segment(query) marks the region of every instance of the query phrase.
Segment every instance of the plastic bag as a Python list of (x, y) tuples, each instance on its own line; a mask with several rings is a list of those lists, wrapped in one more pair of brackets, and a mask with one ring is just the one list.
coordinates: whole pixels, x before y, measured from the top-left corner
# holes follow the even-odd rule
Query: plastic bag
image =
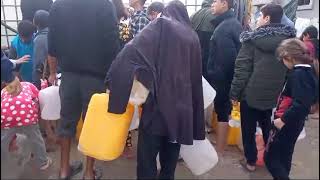
[(130, 104), (134, 105), (134, 114), (132, 118), (129, 130), (130, 131), (138, 128), (140, 120), (140, 115), (139, 106), (145, 102), (149, 94), (149, 90), (141, 83), (135, 79), (134, 80), (133, 85), (132, 87), (130, 96), (129, 101)]
[(195, 140), (193, 141), (193, 145), (181, 145), (180, 154), (182, 158), (185, 162), (187, 166), (191, 171), (194, 175), (201, 175), (207, 172), (215, 166), (218, 162), (218, 157), (216, 152), (213, 146), (208, 139), (204, 139), (206, 140)]
[(134, 105), (138, 105), (138, 106), (144, 103), (146, 100), (149, 94), (149, 90), (141, 83), (135, 79), (134, 80), (133, 85), (131, 91), (130, 97), (129, 99), (129, 103)]
[(202, 81), (203, 91), (204, 105), (204, 109), (209, 108), (207, 107), (211, 105), (209, 104), (212, 104), (214, 100), (216, 95), (216, 91), (214, 89), (202, 75)]
[(256, 164), (259, 166), (264, 166), (265, 162), (264, 164), (264, 159), (265, 145), (262, 134), (258, 133), (256, 133), (256, 147), (258, 152), (257, 153), (257, 159)]
[(304, 127), (303, 129), (298, 137), (297, 141), (299, 141), (305, 138), (306, 136), (306, 131)]
[(139, 108), (136, 104), (134, 107), (134, 112), (131, 122), (129, 129), (129, 131), (137, 129), (139, 126), (140, 119), (139, 114)]
[(61, 106), (59, 92), (59, 86), (51, 86), (49, 87), (44, 89), (39, 92), (39, 101), (41, 114), (41, 118), (45, 120), (56, 120), (60, 119), (60, 114)]

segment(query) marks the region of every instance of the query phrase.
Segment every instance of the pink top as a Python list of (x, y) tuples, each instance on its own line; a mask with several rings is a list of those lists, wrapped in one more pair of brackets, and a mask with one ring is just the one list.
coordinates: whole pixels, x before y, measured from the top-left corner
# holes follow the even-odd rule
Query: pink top
[(308, 40), (306, 41), (304, 41), (304, 43), (307, 47), (311, 56), (311, 57), (315, 58), (315, 48), (312, 42)]
[(39, 111), (38, 98), (38, 89), (32, 84), (28, 82), (21, 82), (22, 88), (21, 93), (17, 96), (13, 97), (7, 92), (5, 88), (1, 90), (1, 129), (7, 129), (19, 126), (26, 126), (38, 123), (38, 115)]

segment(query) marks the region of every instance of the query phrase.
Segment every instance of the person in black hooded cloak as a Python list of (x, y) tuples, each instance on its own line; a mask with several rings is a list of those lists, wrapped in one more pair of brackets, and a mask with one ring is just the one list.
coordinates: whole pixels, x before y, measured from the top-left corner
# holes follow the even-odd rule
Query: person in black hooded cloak
[(142, 106), (143, 110), (139, 127), (139, 131), (137, 157), (137, 175), (138, 179), (155, 179), (157, 175), (156, 157), (159, 152), (161, 168), (159, 179), (174, 179), (174, 174), (179, 155), (180, 148), (181, 144), (192, 145), (194, 140), (203, 140), (205, 136), (203, 95), (202, 86), (202, 71), (201, 50), (199, 40), (197, 35), (192, 29), (186, 8), (180, 1), (175, 0), (168, 3), (161, 16), (152, 22), (142, 30), (142, 32), (126, 45), (113, 62), (106, 78), (106, 82), (107, 86), (110, 91), (108, 112), (120, 114), (125, 112), (133, 83), (135, 78), (149, 90), (149, 94), (145, 102)]

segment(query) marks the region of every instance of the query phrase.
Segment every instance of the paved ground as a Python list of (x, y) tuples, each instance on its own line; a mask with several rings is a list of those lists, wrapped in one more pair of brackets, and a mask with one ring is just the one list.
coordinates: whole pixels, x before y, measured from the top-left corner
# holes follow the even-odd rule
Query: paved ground
[[(306, 124), (307, 137), (297, 143), (294, 155), (291, 174), (291, 178), (296, 179), (319, 179), (319, 119), (310, 119)], [(243, 158), (240, 150), (236, 147), (228, 147), (227, 151), (224, 157), (220, 158), (217, 166), (205, 174), (197, 177), (193, 176), (189, 170), (186, 167), (183, 162), (180, 162), (177, 167), (176, 174), (176, 179), (270, 179), (271, 177), (265, 168), (261, 167), (254, 173), (249, 173), (243, 170), (239, 164), (239, 160)], [(7, 155), (1, 155), (1, 179), (57, 179), (58, 169), (60, 158), (58, 152), (50, 153), (49, 154), (54, 160), (54, 164), (48, 170), (41, 172), (34, 168), (34, 162), (29, 161), (24, 165), (17, 165), (17, 155), (13, 154)], [(98, 162), (97, 165), (103, 168), (103, 179), (135, 179), (136, 158), (129, 160), (124, 158), (120, 158), (111, 162)], [(81, 154), (76, 147), (76, 143), (74, 143), (71, 154), (72, 160), (82, 160), (83, 158)], [(81, 179), (83, 173), (81, 173), (73, 179)], [(212, 134), (209, 138), (213, 140)], [(136, 133), (133, 138), (136, 140)]]

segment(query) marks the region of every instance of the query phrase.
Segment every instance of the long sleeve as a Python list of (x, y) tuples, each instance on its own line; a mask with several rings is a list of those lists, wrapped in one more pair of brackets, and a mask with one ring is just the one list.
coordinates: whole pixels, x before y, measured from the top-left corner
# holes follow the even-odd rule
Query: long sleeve
[(293, 74), (290, 81), (292, 82), (292, 102), (291, 106), (287, 109), (281, 119), (286, 124), (288, 124), (296, 122), (300, 120), (304, 120), (308, 114), (310, 110), (311, 105), (314, 103), (316, 87), (315, 82), (314, 82), (312, 77), (308, 76), (310, 74), (304, 73), (298, 73), (302, 71), (299, 70)]
[(59, 14), (57, 11), (57, 3), (54, 3), (51, 8), (50, 11), (49, 20), (49, 24), (48, 41), (48, 54), (53, 57), (58, 57), (58, 35), (59, 37), (57, 30), (58, 32), (57, 21), (59, 21)]
[(13, 45), (12, 43), (11, 46), (9, 50), (9, 55), (8, 55), (10, 59), (17, 59), (18, 58), (17, 54), (16, 49)]
[(235, 64), (234, 76), (232, 82), (231, 86), (230, 95), (231, 99), (237, 100), (241, 100), (240, 99), (245, 88), (248, 82), (253, 71), (253, 64), (254, 48), (251, 44), (247, 43), (243, 43), (243, 44), (237, 57)]
[(134, 18), (132, 22), (131, 23), (132, 31), (134, 36), (135, 36), (139, 33), (149, 24), (150, 20), (143, 16), (142, 17), (138, 17)]
[(99, 12), (100, 13), (101, 13), (96, 20), (100, 26), (100, 28), (98, 28), (98, 31), (101, 30), (101, 34), (103, 34), (101, 46), (106, 48), (105, 50), (106, 58), (107, 56), (110, 60), (108, 67), (109, 68), (111, 64), (112, 60), (114, 60), (120, 49), (119, 30), (116, 14), (114, 7), (110, 1), (105, 1), (104, 5)]
[(207, 67), (208, 79), (211, 85), (216, 86), (220, 86), (217, 84), (224, 84), (230, 86), (233, 76), (235, 60), (236, 60), (238, 52), (241, 46), (239, 38), (242, 28), (240, 24), (234, 19), (226, 20), (220, 24), (218, 26), (214, 32), (211, 38), (210, 49), (210, 54)]
[(48, 57), (48, 50), (47, 41), (42, 40), (38, 39), (37, 38), (34, 42), (34, 51), (33, 56), (34, 54), (33, 61), (34, 70), (36, 70), (41, 67), (42, 63), (43, 65), (45, 61)]
[[(236, 42), (235, 38), (229, 35), (228, 36), (219, 42), (219, 48), (224, 49), (225, 49), (224, 54), (220, 53), (218, 58), (222, 59), (222, 63), (221, 68), (222, 66), (222, 72), (225, 72), (226, 80), (229, 82), (227, 83), (231, 83), (233, 77), (235, 61), (237, 57), (239, 49), (237, 43), (240, 44), (239, 39), (238, 37), (237, 40), (239, 42)], [(236, 32), (236, 33), (238, 36), (239, 37), (241, 31)]]
[(154, 94), (153, 89), (152, 80), (154, 76), (153, 72), (155, 72), (151, 63), (150, 65), (150, 60), (154, 60), (159, 50), (155, 44), (158, 44), (160, 35), (158, 27), (162, 27), (155, 24), (162, 22), (158, 22), (153, 24), (152, 24), (145, 29), (143, 33), (140, 34), (128, 43), (121, 51), (113, 62), (110, 68), (106, 78), (106, 82), (107, 86), (110, 91), (108, 112), (120, 114), (125, 112), (128, 103), (131, 90), (133, 83), (134, 77), (141, 83), (150, 91), (150, 94)]
[(15, 77), (13, 73), (12, 72), (13, 67), (13, 63), (7, 58), (5, 54), (1, 51), (1, 83), (4, 82), (9, 83), (13, 81)]

